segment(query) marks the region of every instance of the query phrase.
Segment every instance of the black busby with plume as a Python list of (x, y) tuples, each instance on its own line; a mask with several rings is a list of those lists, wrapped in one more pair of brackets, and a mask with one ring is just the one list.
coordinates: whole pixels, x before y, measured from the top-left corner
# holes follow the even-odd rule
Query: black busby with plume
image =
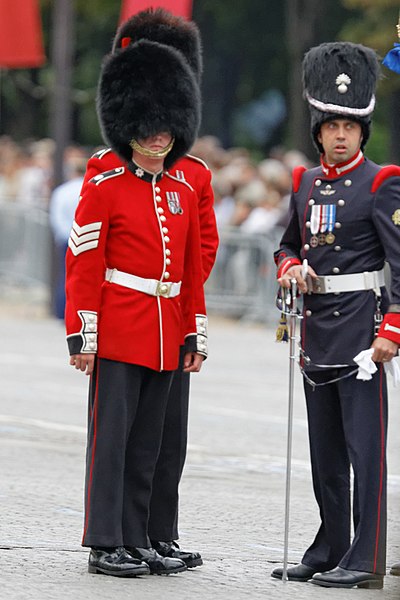
[(303, 66), (303, 77), (304, 95), (309, 105), (311, 116), (311, 132), (313, 140), (320, 153), (324, 151), (317, 138), (322, 124), (326, 121), (341, 118), (354, 120), (361, 124), (363, 138), (361, 148), (365, 146), (370, 134), (371, 118), (375, 105), (375, 89), (380, 73), (380, 67), (376, 53), (371, 49), (362, 45), (349, 42), (335, 42), (322, 44), (309, 50), (304, 57)]
[[(164, 165), (167, 170), (191, 148), (196, 138), (200, 122), (201, 103), (198, 76), (193, 70), (186, 55), (173, 44), (173, 24), (176, 18), (170, 15), (169, 33), (161, 40), (161, 36), (154, 35), (155, 39), (150, 38), (151, 32), (158, 31), (161, 11), (148, 10), (140, 13), (121, 26), (116, 35), (113, 51), (104, 59), (99, 83), (97, 101), (97, 110), (104, 139), (118, 155), (128, 162), (132, 156), (131, 142), (140, 140), (164, 131), (169, 131), (174, 139), (173, 147), (164, 160)], [(177, 26), (176, 33), (178, 38), (183, 38), (182, 30)], [(196, 31), (196, 27), (189, 27), (187, 31)], [(146, 27), (141, 29), (142, 22), (146, 22)], [(153, 31), (151, 25), (153, 18), (155, 23)], [(129, 31), (125, 28), (129, 24)], [(170, 14), (162, 11), (166, 15)]]

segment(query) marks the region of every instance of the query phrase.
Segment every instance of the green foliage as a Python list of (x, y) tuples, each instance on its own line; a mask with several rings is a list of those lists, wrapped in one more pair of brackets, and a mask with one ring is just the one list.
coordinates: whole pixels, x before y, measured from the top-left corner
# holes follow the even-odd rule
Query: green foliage
[(383, 123), (376, 120), (373, 125), (372, 134), (368, 142), (366, 149), (366, 153), (369, 158), (378, 164), (384, 164), (389, 162), (388, 153), (390, 140), (388, 128)]
[[(392, 48), (394, 43), (399, 41), (396, 28), (399, 18), (399, 12), (400, 6), (398, 0), (342, 0), (343, 5), (349, 8), (360, 10), (359, 18), (350, 20), (344, 24), (340, 33), (340, 39), (349, 40), (366, 45), (375, 49), (382, 58)], [(383, 66), (382, 71), (383, 77), (378, 86), (377, 95), (378, 104), (374, 116), (374, 122), (373, 133), (368, 144), (368, 155), (379, 163), (400, 160), (400, 143), (392, 139), (392, 144), (390, 138), (392, 134), (388, 126), (389, 105), (389, 96), (395, 91), (400, 89), (400, 76)], [(389, 148), (394, 148), (395, 155), (389, 157)]]
[[(300, 88), (296, 98), (289, 98), (289, 75), (290, 71), (289, 44), (298, 40), (287, 40), (287, 13), (296, 0), (194, 0), (194, 20), (198, 23), (203, 39), (204, 66), (203, 87), (204, 104), (202, 133), (217, 135), (225, 145), (244, 143), (255, 151), (265, 151), (243, 133), (238, 133), (234, 126), (236, 112), (271, 89), (277, 89), (285, 95), (288, 104), (302, 101)], [(96, 87), (102, 58), (109, 50), (120, 16), (121, 0), (72, 0), (75, 10), (74, 61), (72, 79), (72, 98), (74, 109), (74, 137), (76, 141), (88, 145), (98, 145), (101, 141), (95, 110)], [(3, 74), (3, 130), (15, 136), (49, 136), (49, 117), (54, 80), (54, 74), (51, 62), (54, 0), (40, 0), (45, 48), (48, 61), (41, 70), (19, 70), (18, 74), (30, 82), (30, 91), (23, 92), (21, 80), (13, 73)], [(399, 0), (324, 0), (324, 14), (313, 35), (313, 44), (342, 39), (365, 43), (384, 55), (397, 40), (395, 26), (398, 19)], [(368, 149), (383, 160), (387, 145), (387, 114), (378, 110), (376, 125)], [(400, 87), (400, 78), (385, 69), (385, 77), (380, 86), (378, 106), (382, 105), (392, 91)], [(31, 130), (24, 132), (26, 124), (21, 115), (32, 110)], [(290, 128), (286, 123), (286, 129), (279, 130), (280, 142), (290, 138)], [(312, 4), (311, 0), (304, 0), (303, 6)], [(39, 103), (35, 96), (43, 98)]]

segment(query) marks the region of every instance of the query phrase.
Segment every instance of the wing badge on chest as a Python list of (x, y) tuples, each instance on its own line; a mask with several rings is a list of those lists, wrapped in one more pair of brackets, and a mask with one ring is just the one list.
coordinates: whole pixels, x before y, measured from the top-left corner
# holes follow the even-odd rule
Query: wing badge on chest
[(326, 189), (323, 189), (319, 190), (322, 195), (326, 196), (330, 196), (336, 193), (336, 189), (335, 191), (330, 184), (327, 184), (325, 188)]

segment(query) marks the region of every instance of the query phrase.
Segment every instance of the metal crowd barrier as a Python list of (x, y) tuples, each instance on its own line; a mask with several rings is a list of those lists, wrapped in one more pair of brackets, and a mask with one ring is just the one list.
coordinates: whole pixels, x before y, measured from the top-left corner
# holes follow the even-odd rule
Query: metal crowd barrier
[(273, 324), (280, 317), (275, 305), (275, 299), (277, 290), (276, 277), (276, 269), (273, 259), (273, 253), (278, 246), (283, 230), (279, 227), (267, 234), (248, 235), (237, 228), (225, 228), (220, 231), (220, 243), (216, 263), (209, 279), (206, 284), (206, 292), (207, 308), (209, 312), (216, 312), (244, 320), (265, 322)]
[[(215, 266), (206, 285), (207, 310), (211, 313), (218, 313), (240, 319), (275, 323), (279, 315), (275, 307), (275, 297), (277, 289), (275, 276), (276, 270), (273, 261), (273, 252), (277, 247), (283, 231), (278, 228), (266, 235), (249, 235), (242, 232), (237, 228), (225, 228), (220, 231), (220, 245)], [(18, 288), (26, 293), (26, 302), (30, 301), (29, 293), (39, 289), (43, 290), (49, 299), (53, 279), (54, 261), (52, 257), (53, 246), (48, 214), (45, 210), (11, 202), (2, 202), (0, 206), (0, 295), (8, 287)]]
[(51, 257), (52, 247), (48, 213), (42, 209), (12, 202), (1, 202), (0, 207), (0, 284), (3, 288), (7, 286), (50, 286), (51, 272)]

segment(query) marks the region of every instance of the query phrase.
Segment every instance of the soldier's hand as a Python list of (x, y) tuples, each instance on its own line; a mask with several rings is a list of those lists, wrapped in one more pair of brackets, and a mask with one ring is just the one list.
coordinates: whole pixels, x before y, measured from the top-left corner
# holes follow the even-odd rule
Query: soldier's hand
[[(299, 291), (303, 293), (307, 293), (308, 289), (306, 280), (303, 277), (303, 269), (302, 265), (294, 265), (285, 272), (283, 276), (278, 279), (279, 284), (283, 287), (287, 288), (291, 288), (291, 281), (293, 278), (296, 280)], [(313, 278), (317, 278), (318, 276), (312, 268), (308, 266), (308, 270), (307, 275)]]
[(71, 355), (70, 360), (70, 365), (74, 366), (76, 370), (81, 370), (82, 372), (86, 371), (86, 375), (90, 375), (93, 373), (95, 357), (95, 354), (74, 354), (76, 355)]
[(187, 352), (184, 357), (183, 368), (183, 372), (199, 372), (201, 368), (203, 360), (204, 360), (204, 356), (194, 352)]
[(393, 357), (397, 355), (399, 348), (399, 346), (394, 342), (385, 338), (377, 337), (371, 346), (374, 350), (372, 357), (373, 362), (386, 362), (390, 361)]

